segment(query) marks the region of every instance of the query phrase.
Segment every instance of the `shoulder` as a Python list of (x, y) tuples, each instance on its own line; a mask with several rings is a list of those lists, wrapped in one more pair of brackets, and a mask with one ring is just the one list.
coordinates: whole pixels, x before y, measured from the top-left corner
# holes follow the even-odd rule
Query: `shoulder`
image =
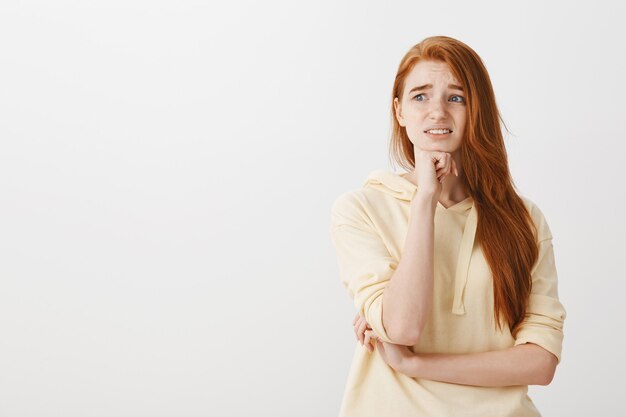
[(368, 213), (368, 190), (364, 188), (346, 191), (336, 197), (331, 206), (331, 219), (333, 224), (349, 223), (356, 224), (367, 222), (369, 218)]
[(537, 203), (536, 203), (528, 197), (520, 194), (520, 196), (535, 225), (537, 229), (537, 240), (539, 241), (547, 239), (552, 238), (552, 234), (545, 215)]

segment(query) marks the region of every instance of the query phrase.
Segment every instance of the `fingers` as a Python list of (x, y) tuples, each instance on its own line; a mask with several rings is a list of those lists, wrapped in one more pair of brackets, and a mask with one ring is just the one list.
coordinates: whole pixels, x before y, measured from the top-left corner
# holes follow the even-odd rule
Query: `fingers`
[(456, 163), (450, 154), (442, 152), (436, 161), (435, 166), (436, 171), (437, 179), (440, 183), (444, 180), (446, 176), (450, 174), (458, 176), (458, 171), (456, 167)]
[(365, 333), (364, 342), (364, 346), (369, 350), (367, 351), (371, 352), (373, 351), (373, 347), (371, 344), (372, 331), (366, 331)]
[(361, 321), (360, 317), (356, 319), (354, 324), (353, 327), (355, 334), (356, 340), (359, 340), (359, 330), (361, 322)]
[(372, 330), (366, 330), (365, 333), (365, 341), (364, 345), (365, 345), (369, 352), (373, 352), (374, 348), (374, 347), (371, 342), (373, 341), (375, 344), (379, 339), (376, 333)]
[(358, 341), (358, 333), (361, 322), (360, 317), (356, 322), (353, 327), (356, 335)]
[(361, 316), (358, 312), (353, 321), (353, 326), (357, 340), (359, 339), (358, 335), (360, 326), (362, 321), (364, 320), (362, 316)]
[(357, 341), (367, 348), (371, 352), (373, 351), (373, 347), (371, 343), (372, 340), (379, 340), (379, 339), (375, 332), (371, 328), (364, 318), (358, 314), (353, 321), (353, 327)]
[(368, 324), (363, 317), (359, 314), (357, 314), (357, 315), (353, 321), (353, 326), (356, 336), (357, 340), (359, 340), (361, 335), (360, 334), (365, 330), (361, 328), (364, 324), (366, 330), (367, 329), (371, 329)]
[(360, 323), (358, 330), (358, 338), (361, 344), (363, 345), (364, 343), (364, 334), (366, 329), (367, 323), (364, 319)]
[(437, 173), (437, 180), (438, 178), (439, 182), (443, 182), (443, 181), (448, 174), (450, 174), (451, 170), (451, 166), (449, 165), (447, 165), (439, 170)]
[(444, 178), (451, 172), (451, 166), (449, 165), (447, 165), (437, 170), (437, 179), (439, 182), (443, 182)]
[(370, 348), (370, 343), (369, 345), (370, 340), (370, 336), (369, 331), (366, 330), (364, 336), (364, 346), (369, 350), (367, 351), (371, 351)]

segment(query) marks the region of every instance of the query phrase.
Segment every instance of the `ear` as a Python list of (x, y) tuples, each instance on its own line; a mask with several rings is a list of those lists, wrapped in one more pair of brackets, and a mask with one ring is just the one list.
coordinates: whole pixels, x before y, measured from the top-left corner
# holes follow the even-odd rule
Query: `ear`
[(395, 97), (393, 102), (395, 115), (398, 122), (400, 126), (405, 127), (406, 124), (404, 118), (402, 114), (401, 106), (397, 97)]

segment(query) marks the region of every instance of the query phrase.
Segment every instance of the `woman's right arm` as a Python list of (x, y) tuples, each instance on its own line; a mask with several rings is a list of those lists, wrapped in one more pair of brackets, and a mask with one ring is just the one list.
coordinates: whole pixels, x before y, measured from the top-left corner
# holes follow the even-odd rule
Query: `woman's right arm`
[[(416, 161), (421, 161), (416, 170), (419, 187), (411, 202), (408, 228), (401, 259), (396, 259), (391, 255), (378, 234), (370, 225), (364, 222), (361, 204), (348, 195), (338, 199), (332, 207), (331, 236), (337, 250), (341, 280), (353, 299), (358, 313), (381, 340), (389, 343), (409, 345), (416, 344), (430, 312), (432, 304), (434, 261), (434, 216), (442, 186), (443, 178), (453, 172), (458, 176), (454, 161), (447, 152), (420, 152), (416, 156)], [(358, 336), (362, 342), (365, 326), (358, 325)]]
[(391, 338), (400, 341), (407, 345), (415, 345), (426, 322), (432, 306), (434, 264), (434, 217), (437, 201), (435, 194), (419, 189), (411, 203), (408, 228), (404, 246), (403, 255), (383, 295), (383, 324)]

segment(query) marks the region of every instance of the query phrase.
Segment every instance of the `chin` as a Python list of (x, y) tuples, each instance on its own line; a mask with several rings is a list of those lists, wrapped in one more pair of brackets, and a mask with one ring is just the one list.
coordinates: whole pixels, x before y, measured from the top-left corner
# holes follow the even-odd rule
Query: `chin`
[(430, 151), (436, 151), (452, 153), (460, 148), (460, 143), (457, 143), (454, 141), (445, 140), (439, 143), (428, 140), (424, 141), (420, 140), (421, 141), (411, 141), (414, 145), (423, 150)]
[(431, 151), (448, 152), (450, 153), (457, 149), (452, 147), (447, 144), (425, 144), (423, 145), (417, 145), (418, 148), (425, 151)]

